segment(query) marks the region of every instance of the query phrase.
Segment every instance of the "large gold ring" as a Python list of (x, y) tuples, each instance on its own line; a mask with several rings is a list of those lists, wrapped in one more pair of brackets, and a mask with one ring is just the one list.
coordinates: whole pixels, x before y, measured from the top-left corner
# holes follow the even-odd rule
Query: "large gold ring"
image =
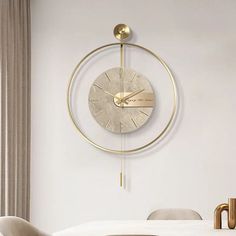
[[(83, 138), (95, 147), (99, 149), (110, 153), (117, 154), (129, 154), (136, 153), (147, 148), (153, 144), (159, 142), (167, 133), (170, 129), (174, 122), (177, 113), (178, 101), (178, 97), (176, 83), (174, 78), (169, 68), (165, 62), (157, 55), (150, 50), (141, 46), (135, 44), (129, 43), (113, 43), (105, 45), (104, 45), (95, 49), (89, 53), (84, 57), (82, 59), (77, 65), (73, 71), (71, 76), (70, 79), (67, 91), (67, 105), (70, 117), (71, 117), (73, 123)], [(147, 52), (153, 56), (163, 65), (169, 76), (170, 81), (171, 81), (173, 93), (174, 94), (173, 99), (173, 106), (171, 114), (167, 124), (161, 132), (151, 141), (139, 147), (132, 149), (124, 150), (120, 150), (110, 149), (97, 144), (88, 137), (86, 135), (80, 128), (76, 121), (72, 110), (71, 99), (71, 92), (73, 84), (79, 72), (84, 61), (94, 54), (95, 53), (103, 49), (115, 46), (117, 46), (118, 45), (125, 45), (135, 47), (143, 50)]]

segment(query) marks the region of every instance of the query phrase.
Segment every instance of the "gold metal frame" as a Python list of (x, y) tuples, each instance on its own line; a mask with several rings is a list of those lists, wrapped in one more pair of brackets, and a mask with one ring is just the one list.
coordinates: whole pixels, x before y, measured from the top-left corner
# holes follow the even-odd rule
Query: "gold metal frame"
[[(85, 56), (82, 59), (77, 65), (73, 71), (71, 76), (70, 79), (67, 91), (67, 105), (70, 117), (71, 117), (72, 121), (76, 128), (84, 139), (90, 143), (90, 144), (99, 149), (110, 153), (117, 154), (129, 154), (136, 153), (147, 148), (153, 144), (159, 142), (167, 133), (170, 129), (174, 122), (177, 113), (178, 101), (178, 97), (175, 79), (174, 78), (168, 66), (167, 65), (160, 57), (150, 50), (142, 46), (130, 43), (125, 43), (119, 42), (121, 43), (113, 43), (105, 45), (102, 46), (97, 48), (90, 52)], [(119, 46), (123, 49), (123, 46), (129, 46), (138, 48), (143, 50), (154, 56), (154, 58), (158, 60), (168, 73), (170, 81), (171, 81), (173, 93), (174, 95), (172, 112), (167, 124), (163, 130), (159, 133), (157, 135), (153, 140), (139, 147), (133, 149), (123, 150), (110, 149), (102, 146), (96, 143), (86, 136), (86, 134), (82, 131), (77, 123), (73, 114), (71, 102), (71, 93), (72, 87), (76, 77), (81, 69), (82, 65), (89, 57), (105, 48), (113, 47), (114, 46)]]

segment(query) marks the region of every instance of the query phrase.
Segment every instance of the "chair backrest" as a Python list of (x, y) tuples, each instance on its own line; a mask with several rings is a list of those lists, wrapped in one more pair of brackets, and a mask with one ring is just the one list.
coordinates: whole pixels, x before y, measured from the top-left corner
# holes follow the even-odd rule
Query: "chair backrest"
[(202, 220), (202, 218), (199, 213), (190, 209), (158, 209), (150, 214), (147, 219), (148, 220)]
[(33, 226), (28, 222), (20, 218), (12, 216), (9, 216), (5, 217), (0, 217), (0, 235), (9, 236), (50, 236), (47, 234), (45, 234), (41, 232)]

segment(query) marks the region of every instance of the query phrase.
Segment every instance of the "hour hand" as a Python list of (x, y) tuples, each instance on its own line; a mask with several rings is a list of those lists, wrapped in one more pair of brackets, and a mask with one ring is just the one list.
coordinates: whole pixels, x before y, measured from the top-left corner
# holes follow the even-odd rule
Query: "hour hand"
[(142, 90), (135, 91), (124, 97), (119, 100), (121, 100), (120, 103), (123, 102), (127, 103), (127, 99), (128, 99), (144, 91), (144, 89), (140, 89)]

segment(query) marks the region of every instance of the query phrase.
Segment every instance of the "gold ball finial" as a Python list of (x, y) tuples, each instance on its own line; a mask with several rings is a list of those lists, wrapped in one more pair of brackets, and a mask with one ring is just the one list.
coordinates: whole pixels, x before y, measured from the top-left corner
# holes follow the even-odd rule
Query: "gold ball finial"
[(119, 24), (117, 25), (116, 25), (113, 31), (114, 35), (119, 41), (123, 41), (128, 39), (128, 37), (129, 39), (131, 35), (131, 31), (129, 27), (130, 26), (128, 26), (124, 24)]

